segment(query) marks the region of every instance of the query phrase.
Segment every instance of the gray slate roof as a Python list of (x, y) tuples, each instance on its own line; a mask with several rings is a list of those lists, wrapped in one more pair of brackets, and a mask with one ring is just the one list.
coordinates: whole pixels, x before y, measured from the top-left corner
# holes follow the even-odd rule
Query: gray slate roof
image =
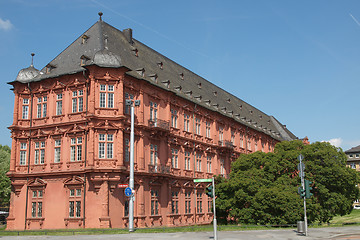
[[(272, 116), (266, 114), (228, 92), (222, 89), (159, 53), (133, 38), (131, 29), (126, 29), (122, 32), (103, 21), (99, 20), (54, 59), (35, 76), (31, 79), (27, 79), (19, 78), (15, 80), (19, 82), (40, 81), (44, 79), (52, 78), (67, 74), (71, 74), (83, 71), (87, 65), (97, 65), (101, 67), (126, 67), (130, 70), (126, 73), (133, 77), (144, 80), (161, 88), (172, 92), (179, 96), (211, 110), (232, 118), (241, 123), (249, 127), (265, 133), (278, 140), (292, 140), (298, 138), (288, 130), (288, 129)], [(85, 66), (81, 66), (80, 61), (82, 58)], [(49, 68), (50, 72), (46, 73)]]
[(354, 147), (344, 152), (347, 154), (348, 153), (360, 153), (360, 145), (355, 147)]

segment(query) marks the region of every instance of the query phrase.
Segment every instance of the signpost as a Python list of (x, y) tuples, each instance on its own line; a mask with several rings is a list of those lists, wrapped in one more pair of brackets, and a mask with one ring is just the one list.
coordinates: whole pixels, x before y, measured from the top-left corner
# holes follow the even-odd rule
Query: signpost
[[(300, 173), (302, 189), (304, 192), (305, 188), (305, 179), (304, 181), (305, 174), (304, 169), (305, 171), (305, 164), (301, 161), (304, 160), (304, 157), (301, 153), (298, 157), (299, 162), (298, 167), (298, 169)], [(306, 206), (306, 195), (304, 193), (300, 193), (300, 194), (303, 198), (304, 204), (304, 216), (305, 232), (305, 236), (307, 236), (307, 223)]]
[(212, 189), (213, 207), (213, 211), (214, 217), (213, 221), (214, 233), (214, 240), (217, 240), (217, 223), (216, 214), (215, 197), (215, 185), (214, 178), (210, 179), (193, 179), (194, 183), (200, 183), (205, 182), (210, 183), (211, 181), (212, 185)]
[(127, 188), (128, 186), (128, 184), (118, 184), (118, 188)]
[(130, 197), (132, 196), (133, 192), (131, 188), (130, 187), (126, 187), (124, 191), (125, 195), (125, 196)]

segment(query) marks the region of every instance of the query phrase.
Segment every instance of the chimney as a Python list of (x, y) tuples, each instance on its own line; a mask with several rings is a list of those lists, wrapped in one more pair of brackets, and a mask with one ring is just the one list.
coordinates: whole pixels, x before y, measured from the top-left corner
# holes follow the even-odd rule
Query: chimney
[(130, 28), (126, 29), (124, 29), (123, 32), (125, 36), (125, 37), (130, 44), (131, 44), (133, 43), (132, 38), (132, 29)]

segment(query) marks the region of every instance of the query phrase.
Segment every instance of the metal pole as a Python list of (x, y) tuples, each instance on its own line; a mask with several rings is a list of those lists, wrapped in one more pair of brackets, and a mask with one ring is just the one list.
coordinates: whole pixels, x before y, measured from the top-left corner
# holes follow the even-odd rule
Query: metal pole
[[(305, 236), (307, 236), (308, 235), (307, 224), (306, 206), (306, 196), (303, 197), (304, 207), (304, 218)], [(300, 169), (301, 179), (302, 188), (305, 189), (305, 182), (304, 178), (305, 174), (304, 169), (302, 167), (302, 162), (301, 158), (299, 158), (300, 162), (300, 167), (301, 165)]]
[[(129, 186), (133, 192), (134, 190), (134, 106), (132, 101), (131, 103), (131, 125), (130, 144), (130, 173)], [(133, 232), (134, 230), (134, 195), (132, 194), (129, 199), (129, 232)]]
[(214, 240), (217, 240), (217, 224), (216, 213), (215, 198), (215, 186), (214, 177), (212, 177), (213, 195), (212, 193), (213, 197), (213, 211), (214, 217), (213, 221), (214, 233)]

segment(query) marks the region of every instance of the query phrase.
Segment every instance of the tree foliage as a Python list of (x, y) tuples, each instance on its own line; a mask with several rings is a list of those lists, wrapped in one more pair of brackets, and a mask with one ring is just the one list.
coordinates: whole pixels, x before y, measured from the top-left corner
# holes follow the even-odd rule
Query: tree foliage
[(216, 201), (218, 217), (220, 221), (227, 222), (231, 221), (240, 223), (255, 224), (293, 224), (304, 218), (303, 201), (297, 192), (301, 182), (297, 166), (299, 162), (297, 158), (300, 153), (305, 157), (304, 162), (306, 166), (305, 173), (305, 178), (313, 182), (313, 191), (314, 196), (307, 200), (307, 216), (309, 222), (328, 222), (336, 215), (344, 215), (350, 213), (352, 209), (352, 204), (358, 197), (360, 189), (356, 186), (359, 182), (359, 175), (355, 170), (346, 167), (346, 156), (341, 149), (324, 142), (317, 142), (306, 146), (299, 140), (289, 142), (285, 141), (277, 144), (273, 153), (256, 152), (248, 155), (242, 154), (239, 159), (232, 163), (230, 179), (217, 178)]
[(9, 147), (5, 145), (4, 146), (0, 145), (0, 206), (8, 206), (10, 197), (11, 190), (10, 185), (11, 187), (11, 182), (9, 178), (5, 175), (9, 171), (10, 161), (10, 157), (11, 151)]

